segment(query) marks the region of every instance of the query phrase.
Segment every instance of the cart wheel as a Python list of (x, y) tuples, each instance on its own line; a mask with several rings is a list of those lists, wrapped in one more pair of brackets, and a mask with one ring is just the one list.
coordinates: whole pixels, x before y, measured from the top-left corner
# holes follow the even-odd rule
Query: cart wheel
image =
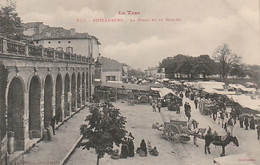
[(180, 129), (175, 124), (171, 124), (166, 126), (164, 132), (165, 130), (165, 133), (167, 140), (171, 142), (171, 143), (175, 143), (180, 141)]

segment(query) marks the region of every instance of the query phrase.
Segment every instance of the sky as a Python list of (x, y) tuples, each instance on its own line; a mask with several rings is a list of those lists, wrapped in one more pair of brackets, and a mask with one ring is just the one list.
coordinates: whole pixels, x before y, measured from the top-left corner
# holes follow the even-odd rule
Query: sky
[[(108, 57), (130, 65), (135, 68), (144, 69), (158, 65), (162, 59), (179, 54), (194, 56), (205, 54), (212, 56), (216, 48), (222, 44), (227, 43), (232, 51), (242, 57), (243, 62), (247, 64), (260, 64), (260, 37), (259, 0), (171, 0), (94, 0), (13, 0), (17, 6), (17, 11), (24, 23), (29, 22), (42, 22), (48, 26), (63, 27), (67, 29), (75, 28), (77, 32), (86, 32), (97, 37), (101, 43), (100, 48), (100, 52), (102, 56)], [(124, 22), (94, 22), (93, 19), (120, 19)], [(0, 0), (0, 4), (4, 4), (6, 0)], [(126, 12), (131, 11), (136, 14), (131, 15)], [(173, 21), (165, 21), (170, 18)]]

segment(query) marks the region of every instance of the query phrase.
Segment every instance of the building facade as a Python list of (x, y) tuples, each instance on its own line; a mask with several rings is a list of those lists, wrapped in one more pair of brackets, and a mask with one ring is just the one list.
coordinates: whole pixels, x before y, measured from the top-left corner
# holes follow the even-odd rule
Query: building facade
[[(68, 30), (61, 27), (52, 27), (45, 25), (41, 22), (32, 22), (30, 23), (23, 24), (24, 31), (24, 35), (31, 39), (34, 45), (47, 48), (52, 48), (57, 51), (64, 52), (71, 54), (83, 56), (88, 58), (96, 62), (100, 55), (99, 48), (100, 43), (95, 36), (92, 36), (87, 33), (78, 33), (73, 28)], [(94, 80), (95, 68), (95, 64), (90, 63), (88, 67), (89, 74), (88, 72), (89, 83), (87, 87), (89, 92), (88, 98), (91, 98), (94, 92)]]
[(127, 74), (127, 70), (128, 72), (127, 66), (115, 60), (101, 56), (100, 59), (101, 65), (102, 63), (101, 72), (101, 80), (102, 82), (113, 81), (122, 81), (125, 77)]

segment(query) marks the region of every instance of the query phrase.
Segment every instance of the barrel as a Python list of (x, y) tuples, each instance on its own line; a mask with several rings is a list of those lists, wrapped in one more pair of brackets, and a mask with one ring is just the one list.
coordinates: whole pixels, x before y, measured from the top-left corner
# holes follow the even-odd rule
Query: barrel
[(53, 131), (51, 126), (49, 126), (45, 129), (47, 129), (48, 139), (51, 140), (53, 139)]

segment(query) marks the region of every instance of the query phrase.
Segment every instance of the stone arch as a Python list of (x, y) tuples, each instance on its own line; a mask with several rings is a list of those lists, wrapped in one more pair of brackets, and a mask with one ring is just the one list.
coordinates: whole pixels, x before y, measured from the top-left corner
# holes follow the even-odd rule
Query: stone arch
[(71, 109), (74, 113), (76, 110), (76, 77), (75, 73), (72, 74), (71, 85)]
[(41, 136), (41, 116), (40, 109), (41, 91), (41, 83), (40, 78), (36, 75), (31, 78), (29, 88), (29, 138), (40, 138)]
[(77, 76), (77, 107), (80, 108), (81, 106), (81, 93), (80, 95), (81, 91), (80, 93), (81, 89), (81, 84), (82, 86), (81, 79), (80, 71)]
[(53, 108), (52, 104), (53, 90), (53, 81), (51, 75), (47, 75), (45, 79), (44, 86), (44, 126), (45, 128), (49, 126), (51, 122), (51, 118), (53, 117)]
[(61, 122), (62, 122), (63, 113), (62, 112), (62, 88), (63, 88), (62, 84), (63, 84), (62, 82), (62, 78), (61, 74), (58, 74), (56, 78), (55, 91), (55, 109), (56, 121)]
[(11, 131), (14, 132), (15, 146), (15, 151), (24, 149), (24, 136), (25, 138), (24, 123), (23, 119), (24, 107), (25, 103), (24, 102), (24, 84), (23, 79), (18, 77), (14, 77), (11, 81), (8, 87), (7, 98), (7, 132)]
[(85, 86), (86, 88), (85, 83), (85, 74), (83, 71), (82, 76), (82, 104), (85, 104), (85, 100), (86, 102), (85, 97), (85, 89), (86, 91)]
[(68, 72), (65, 76), (64, 83), (64, 113), (65, 117), (70, 116), (70, 104), (69, 100), (70, 92), (70, 78)]

